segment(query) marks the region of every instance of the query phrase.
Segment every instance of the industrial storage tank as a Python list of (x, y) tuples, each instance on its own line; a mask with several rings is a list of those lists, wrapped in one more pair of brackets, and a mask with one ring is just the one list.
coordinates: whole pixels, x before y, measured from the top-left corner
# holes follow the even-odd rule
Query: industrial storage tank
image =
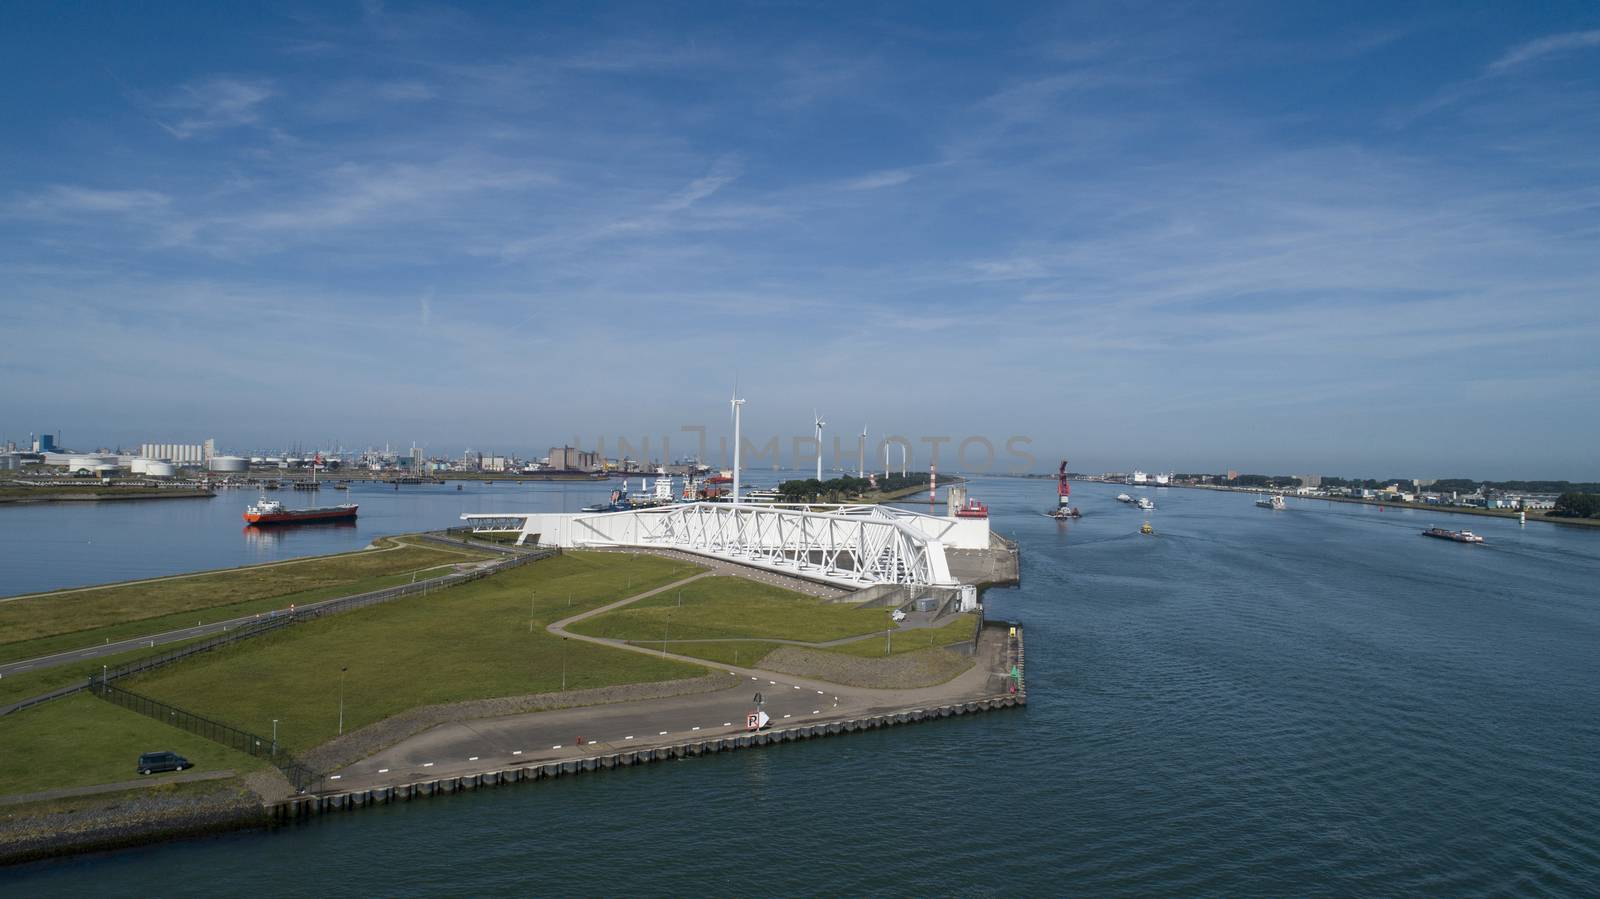
[(92, 455), (76, 455), (68, 457), (66, 466), (68, 472), (75, 474), (92, 474), (103, 473), (108, 469), (113, 471), (118, 468), (116, 456)]
[(138, 457), (131, 460), (130, 465), (130, 470), (133, 475), (140, 475), (146, 473), (151, 460), (142, 457)]
[(214, 472), (240, 473), (248, 471), (249, 463), (244, 457), (230, 456), (214, 456), (209, 463), (209, 469)]
[(176, 468), (173, 463), (161, 461), (152, 461), (147, 463), (144, 473), (150, 477), (174, 477), (176, 474)]

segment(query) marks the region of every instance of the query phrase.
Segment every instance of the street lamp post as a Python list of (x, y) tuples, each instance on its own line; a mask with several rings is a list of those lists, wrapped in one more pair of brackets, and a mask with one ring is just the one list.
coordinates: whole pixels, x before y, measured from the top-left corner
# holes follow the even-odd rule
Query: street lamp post
[(339, 692), (339, 715), (338, 734), (342, 736), (344, 719), (344, 704), (343, 695), (345, 674), (347, 670), (347, 666), (341, 666)]
[(272, 719), (273, 728), (272, 745), (272, 755), (276, 755), (278, 740), (278, 727), (279, 719)]

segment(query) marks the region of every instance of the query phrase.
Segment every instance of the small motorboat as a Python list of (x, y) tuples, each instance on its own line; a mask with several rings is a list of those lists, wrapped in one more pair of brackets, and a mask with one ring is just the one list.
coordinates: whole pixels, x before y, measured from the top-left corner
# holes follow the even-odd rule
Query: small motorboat
[(1143, 535), (1154, 535), (1154, 531), (1151, 523), (1147, 521), (1142, 524), (1139, 532)]

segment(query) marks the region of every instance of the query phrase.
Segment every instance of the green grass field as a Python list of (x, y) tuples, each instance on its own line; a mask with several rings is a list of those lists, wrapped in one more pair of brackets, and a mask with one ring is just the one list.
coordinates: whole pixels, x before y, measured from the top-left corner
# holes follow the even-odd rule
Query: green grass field
[[(138, 756), (145, 751), (173, 750), (193, 761), (196, 771), (231, 770), (241, 774), (265, 767), (268, 763), (84, 693), (15, 713), (0, 720), (0, 795), (31, 793), (55, 788), (83, 786), (139, 779), (135, 767)], [(171, 780), (173, 773), (150, 775), (149, 780)]]
[(206, 618), (208, 611), (227, 606), (228, 614), (211, 614), (210, 621), (276, 607), (291, 597), (326, 598), (408, 580), (413, 572), (488, 557), (475, 551), (386, 539), (387, 548), (248, 568), (28, 596), (0, 601), (0, 660), (23, 659), (85, 645), (181, 627)]
[[(783, 644), (774, 642), (749, 640), (745, 641), (689, 642), (667, 644), (667, 651), (710, 661), (741, 666), (753, 666), (765, 655)], [(661, 647), (660, 642), (630, 641), (635, 645), (654, 650)]]
[(831, 603), (799, 593), (737, 577), (715, 575), (579, 623), (569, 629), (576, 633), (637, 642), (646, 645), (664, 639), (697, 640), (723, 638), (763, 639), (770, 638), (818, 642), (880, 631), (888, 624), (888, 609), (865, 609), (847, 604)]
[(184, 641), (178, 641), (153, 648), (141, 648), (100, 658), (69, 663), (7, 675), (0, 679), (0, 706), (48, 692), (57, 688), (86, 681), (89, 676), (100, 672), (103, 666), (115, 667), (148, 655), (157, 654), (207, 638), (199, 637)]
[(343, 690), (346, 730), (356, 729), (416, 706), (560, 690), (564, 660), (569, 690), (703, 675), (700, 667), (556, 637), (543, 628), (551, 621), (698, 573), (699, 566), (648, 555), (565, 553), (462, 586), (318, 620), (181, 662), (125, 681), (127, 688), (259, 733), (279, 718), (281, 743), (294, 752), (314, 747), (337, 735), (341, 668), (346, 667)]
[(976, 613), (966, 613), (939, 627), (920, 628), (894, 631), (891, 641), (884, 639), (881, 631), (877, 638), (844, 644), (826, 649), (833, 652), (864, 657), (880, 657), (886, 654), (886, 642), (895, 655), (933, 647), (940, 647), (972, 639), (976, 626)]

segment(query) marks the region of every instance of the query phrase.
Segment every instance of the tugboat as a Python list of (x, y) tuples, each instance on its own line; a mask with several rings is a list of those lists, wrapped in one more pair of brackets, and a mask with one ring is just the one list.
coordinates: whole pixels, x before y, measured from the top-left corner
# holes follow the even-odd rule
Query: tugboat
[(1286, 503), (1284, 499), (1281, 495), (1274, 494), (1269, 498), (1263, 497), (1255, 501), (1255, 506), (1270, 509), (1276, 511), (1281, 511), (1286, 509)]
[(330, 507), (290, 510), (284, 508), (281, 501), (262, 498), (247, 508), (242, 518), (251, 525), (299, 523), (354, 519), (357, 515), (358, 506), (353, 504)]
[(1445, 539), (1465, 543), (1485, 543), (1484, 538), (1475, 534), (1469, 530), (1453, 531), (1438, 527), (1432, 527), (1420, 533), (1424, 536)]
[(1151, 511), (1155, 508), (1152, 501), (1148, 497), (1141, 496), (1135, 501), (1135, 505), (1142, 511)]
[(1143, 535), (1154, 535), (1154, 531), (1151, 523), (1147, 521), (1142, 524), (1139, 532)]

